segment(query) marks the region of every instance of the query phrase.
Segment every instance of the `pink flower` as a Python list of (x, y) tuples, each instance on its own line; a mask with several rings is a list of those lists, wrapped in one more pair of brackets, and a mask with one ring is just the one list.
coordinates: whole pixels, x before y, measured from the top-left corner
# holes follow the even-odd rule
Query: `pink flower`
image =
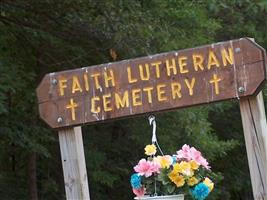
[(210, 169), (209, 163), (207, 161), (201, 154), (201, 152), (197, 150), (193, 147), (190, 148), (191, 159), (195, 161), (200, 165), (201, 165), (207, 169)]
[(151, 176), (154, 173), (159, 173), (160, 167), (160, 165), (158, 163), (150, 161), (146, 161), (145, 159), (141, 159), (138, 164), (134, 167), (135, 173), (136, 171), (139, 175), (147, 177)]
[(190, 158), (190, 146), (186, 144), (184, 144), (181, 150), (177, 151), (177, 158), (180, 159), (185, 159), (190, 160), (191, 156)]
[(142, 187), (138, 189), (134, 189), (133, 187), (133, 192), (137, 197), (141, 197), (144, 196), (145, 192), (145, 188), (143, 187)]
[(194, 160), (195, 161), (196, 161), (199, 165), (202, 158), (201, 152), (197, 150), (193, 147), (191, 147), (190, 150), (190, 159)]
[(177, 151), (177, 158), (180, 159), (186, 159), (188, 161), (193, 160), (200, 165), (201, 165), (207, 169), (210, 169), (209, 163), (207, 161), (202, 155), (200, 151), (199, 151), (193, 147), (190, 148), (190, 146), (186, 144), (184, 144), (181, 150)]
[(202, 157), (202, 159), (200, 161), (200, 165), (201, 165), (207, 169), (210, 170), (211, 166), (210, 168), (209, 164), (206, 159)]

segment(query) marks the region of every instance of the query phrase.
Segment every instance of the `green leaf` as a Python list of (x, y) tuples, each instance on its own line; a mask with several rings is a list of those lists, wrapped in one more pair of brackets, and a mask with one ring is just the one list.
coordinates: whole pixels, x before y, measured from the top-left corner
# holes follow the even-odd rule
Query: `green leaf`
[(173, 194), (176, 188), (174, 185), (168, 185), (167, 188), (167, 190), (169, 194)]

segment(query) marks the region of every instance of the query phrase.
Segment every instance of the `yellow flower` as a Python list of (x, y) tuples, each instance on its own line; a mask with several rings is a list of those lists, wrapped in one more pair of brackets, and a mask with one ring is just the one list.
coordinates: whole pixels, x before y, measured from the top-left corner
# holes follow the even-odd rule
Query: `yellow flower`
[(158, 156), (154, 158), (154, 161), (160, 164), (161, 168), (166, 168), (168, 169), (172, 163), (172, 157), (168, 155), (164, 155), (166, 156)]
[(175, 163), (173, 166), (173, 171), (176, 173), (182, 173), (182, 170), (179, 163)]
[(209, 187), (210, 191), (212, 191), (214, 187), (214, 183), (208, 178), (206, 177), (203, 182), (205, 185)]
[(156, 150), (157, 150), (156, 146), (153, 144), (149, 145), (148, 144), (145, 148), (145, 154), (149, 156), (154, 155), (156, 154)]
[(189, 186), (193, 186), (197, 184), (199, 181), (198, 179), (193, 176), (194, 177), (189, 178), (187, 181), (187, 182)]
[(177, 187), (182, 187), (185, 183), (184, 177), (180, 175), (173, 170), (174, 171), (170, 172), (168, 176), (172, 182), (174, 182)]
[(192, 160), (188, 163), (190, 163), (191, 167), (193, 170), (197, 170), (199, 168), (199, 164), (197, 163), (193, 160)]
[(177, 169), (179, 173), (183, 173), (182, 174), (190, 177), (194, 175), (194, 173), (192, 169), (191, 170), (191, 166), (190, 163), (183, 161), (177, 165), (179, 165), (179, 167), (176, 167), (176, 171)]

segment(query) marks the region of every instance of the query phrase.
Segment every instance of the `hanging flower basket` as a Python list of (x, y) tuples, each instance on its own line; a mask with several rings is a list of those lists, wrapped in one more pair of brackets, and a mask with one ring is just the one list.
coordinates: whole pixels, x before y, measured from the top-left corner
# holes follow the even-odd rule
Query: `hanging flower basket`
[(184, 195), (182, 194), (178, 195), (173, 195), (163, 196), (159, 196), (149, 197), (151, 196), (136, 197), (133, 199), (138, 200), (184, 200)]
[[(197, 149), (186, 144), (173, 155), (164, 155), (156, 139), (156, 126), (154, 118), (149, 122), (153, 121), (153, 129), (152, 144), (146, 146), (144, 150), (147, 157), (140, 159), (138, 163), (134, 168), (135, 173), (132, 174), (130, 182), (132, 187), (133, 193), (136, 195), (135, 200), (184, 200), (184, 194), (189, 194), (196, 200), (205, 200), (214, 187), (214, 183), (208, 178), (212, 176), (209, 164), (207, 161)], [(162, 155), (156, 155), (158, 149)]]

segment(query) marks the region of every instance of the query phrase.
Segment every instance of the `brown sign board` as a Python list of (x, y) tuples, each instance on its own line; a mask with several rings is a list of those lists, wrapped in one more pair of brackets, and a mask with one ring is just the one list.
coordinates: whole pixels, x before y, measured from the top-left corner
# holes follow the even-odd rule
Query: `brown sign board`
[(188, 49), (175, 51), (144, 57), (87, 67), (47, 74), (42, 81), (37, 89), (37, 93), (39, 104), (39, 111), (42, 119), (53, 128), (58, 128), (105, 121), (112, 119), (119, 118), (180, 108), (230, 99), (256, 95), (261, 89), (266, 79), (266, 54), (264, 49), (248, 38), (239, 39)]

